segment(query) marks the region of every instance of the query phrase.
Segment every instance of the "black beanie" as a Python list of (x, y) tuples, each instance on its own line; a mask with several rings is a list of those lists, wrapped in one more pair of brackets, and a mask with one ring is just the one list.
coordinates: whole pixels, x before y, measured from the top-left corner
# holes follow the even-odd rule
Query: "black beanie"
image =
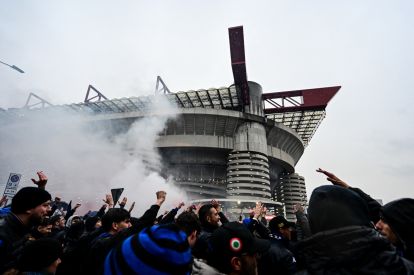
[(369, 213), (367, 204), (358, 194), (351, 190), (339, 186), (325, 185), (317, 188), (313, 191), (309, 203), (308, 212), (310, 228), (313, 234), (323, 231), (349, 226), (371, 226)]
[(414, 199), (408, 198), (403, 198), (391, 202), (383, 206), (381, 210), (384, 222), (385, 222), (390, 226), (392, 230), (405, 244), (410, 245), (414, 245), (414, 234), (413, 236), (414, 228)]
[(48, 238), (43, 238), (37, 240), (31, 241), (23, 248), (19, 259), (17, 263), (18, 270), (24, 272), (38, 272), (48, 267), (61, 256), (62, 250), (62, 246), (59, 241), (54, 239)]
[(20, 189), (12, 199), (11, 210), (13, 213), (18, 214), (24, 213), (26, 211), (34, 208), (51, 199), (51, 195), (46, 190), (36, 187), (25, 187)]

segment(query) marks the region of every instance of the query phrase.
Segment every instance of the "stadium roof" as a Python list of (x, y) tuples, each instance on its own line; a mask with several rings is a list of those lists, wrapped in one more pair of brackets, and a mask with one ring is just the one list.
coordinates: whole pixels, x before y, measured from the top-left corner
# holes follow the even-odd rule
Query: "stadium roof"
[[(297, 132), (302, 139), (305, 145), (307, 145), (318, 127), (325, 116), (325, 109), (329, 101), (336, 93), (341, 86), (333, 87), (263, 94), (263, 99), (264, 111), (267, 118), (283, 124)], [(223, 109), (241, 111), (243, 107), (237, 92), (235, 86), (230, 86), (216, 89), (200, 90), (165, 94), (169, 101), (179, 108), (204, 108)], [(141, 96), (91, 102), (93, 101), (63, 105), (43, 106), (46, 108), (67, 110), (92, 114), (136, 112), (140, 112), (145, 113), (150, 111), (154, 96)], [(27, 109), (10, 109), (7, 111), (0, 108), (0, 116), (13, 116), (18, 115), (21, 111)], [(34, 112), (40, 108), (29, 110)]]

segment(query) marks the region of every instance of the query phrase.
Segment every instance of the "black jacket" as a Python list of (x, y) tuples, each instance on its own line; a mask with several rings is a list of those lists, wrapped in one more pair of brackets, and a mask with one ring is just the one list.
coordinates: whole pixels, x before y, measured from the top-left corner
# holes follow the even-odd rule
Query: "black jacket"
[(308, 239), (301, 242), (297, 245), (297, 258), (298, 263), (303, 269), (299, 274), (404, 274), (414, 274), (414, 264), (400, 257), (393, 246), (375, 230), (364, 226), (350, 226), (342, 228), (319, 232)]
[[(207, 223), (203, 224), (202, 225), (201, 231), (193, 248), (192, 249), (192, 253), (195, 258), (202, 259), (207, 259), (208, 251), (208, 243), (210, 238), (212, 234), (219, 226), (213, 226)], [(220, 220), (222, 224), (228, 223), (229, 221), (225, 215), (221, 212), (219, 212)]]
[(103, 274), (103, 267), (105, 259), (110, 250), (127, 238), (132, 235), (138, 233), (145, 228), (153, 225), (158, 213), (160, 206), (156, 205), (152, 205), (143, 215), (133, 223), (132, 227), (125, 229), (121, 231), (115, 235), (111, 236), (105, 235), (99, 235), (102, 237), (99, 237), (92, 242), (88, 258), (88, 265), (86, 269), (86, 274)]
[(11, 264), (12, 260), (15, 260), (15, 256), (13, 256), (15, 253), (23, 243), (24, 237), (30, 233), (30, 228), (26, 227), (13, 213), (10, 213), (0, 220), (0, 273), (1, 275), (10, 264)]
[(271, 241), (271, 245), (268, 251), (260, 255), (258, 262), (258, 275), (277, 274), (294, 274), (296, 270), (296, 261), (291, 251), (287, 249), (280, 243), (275, 241)]

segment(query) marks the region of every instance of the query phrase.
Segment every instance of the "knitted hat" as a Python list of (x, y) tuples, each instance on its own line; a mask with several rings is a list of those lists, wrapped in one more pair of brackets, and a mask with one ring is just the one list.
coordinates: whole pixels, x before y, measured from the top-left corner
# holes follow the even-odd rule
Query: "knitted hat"
[(12, 200), (11, 211), (16, 214), (20, 214), (26, 211), (34, 208), (50, 200), (51, 200), (51, 195), (46, 190), (36, 187), (24, 187), (18, 191)]
[(310, 228), (313, 234), (323, 231), (335, 229), (350, 226), (363, 226), (372, 227), (370, 223), (370, 218), (367, 204), (356, 192), (339, 186), (325, 185), (317, 188), (313, 191), (309, 202), (308, 213)]
[(34, 241), (30, 241), (22, 250), (21, 255), (17, 263), (18, 269), (23, 272), (27, 272), (29, 271), (34, 272), (38, 272), (48, 267), (60, 257), (62, 251), (62, 247), (58, 240), (47, 238), (43, 238)]
[(157, 225), (147, 228), (123, 241), (119, 246), (111, 251), (106, 258), (105, 263), (105, 275), (114, 274), (151, 274), (155, 275), (168, 274), (190, 274), (192, 263), (192, 257), (186, 234), (182, 231), (174, 224), (167, 224), (165, 225)]
[(383, 206), (381, 210), (383, 220), (390, 226), (392, 230), (405, 244), (412, 245), (414, 244), (414, 238), (413, 234), (414, 228), (414, 199), (408, 198), (404, 198), (397, 200), (393, 201)]

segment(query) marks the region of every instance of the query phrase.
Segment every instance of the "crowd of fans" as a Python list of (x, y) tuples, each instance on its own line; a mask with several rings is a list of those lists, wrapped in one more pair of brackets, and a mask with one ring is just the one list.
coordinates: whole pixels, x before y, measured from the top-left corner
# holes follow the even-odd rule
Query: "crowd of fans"
[(318, 168), (333, 185), (323, 185), (313, 191), (306, 212), (302, 205), (295, 205), (296, 222), (287, 221), (283, 216), (273, 217), (269, 222), (265, 219), (266, 207), (258, 202), (249, 217), (235, 221), (228, 220), (217, 201), (202, 205), (185, 207), (183, 202), (163, 216), (158, 213), (167, 196), (165, 191), (156, 192), (156, 199), (140, 218), (131, 217), (132, 208), (126, 209), (126, 197), (116, 207), (111, 195), (107, 195), (101, 208), (81, 216), (75, 211), (81, 206), (68, 204), (57, 197), (52, 201), (52, 197), (46, 189), (47, 178), (43, 172), (38, 172), (39, 180), (32, 180), (37, 186), (21, 188), (8, 205), (5, 198), (0, 200), (0, 273), (5, 274), (212, 274), (408, 274), (414, 274), (414, 199), (406, 198), (393, 201), (383, 206), (359, 189), (352, 187), (331, 173)]

